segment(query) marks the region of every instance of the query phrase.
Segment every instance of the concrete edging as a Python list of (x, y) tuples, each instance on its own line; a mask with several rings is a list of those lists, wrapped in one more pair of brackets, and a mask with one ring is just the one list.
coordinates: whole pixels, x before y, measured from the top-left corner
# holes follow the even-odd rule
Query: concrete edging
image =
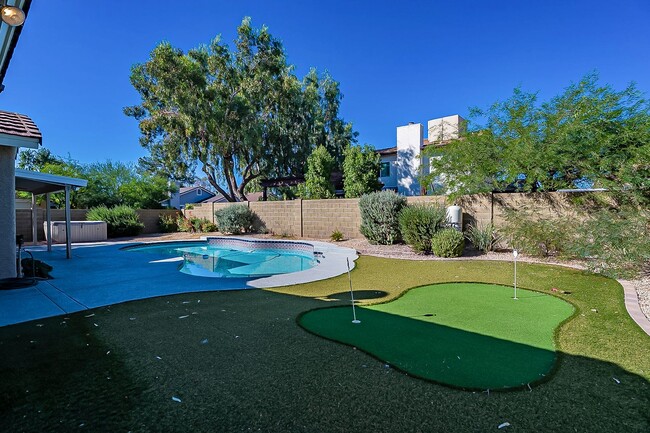
[(650, 335), (650, 320), (645, 315), (641, 309), (637, 293), (635, 288), (631, 282), (626, 280), (618, 280), (624, 290), (624, 298), (626, 310), (630, 316), (646, 334)]

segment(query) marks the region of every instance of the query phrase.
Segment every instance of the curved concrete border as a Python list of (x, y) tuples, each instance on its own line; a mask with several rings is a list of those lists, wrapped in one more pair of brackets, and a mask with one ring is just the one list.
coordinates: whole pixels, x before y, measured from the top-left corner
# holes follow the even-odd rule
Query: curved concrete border
[(325, 242), (313, 241), (300, 241), (314, 245), (314, 253), (320, 264), (308, 270), (286, 274), (282, 274), (250, 280), (247, 284), (251, 287), (260, 288), (268, 288), (307, 283), (331, 278), (347, 272), (347, 262), (349, 261), (350, 269), (354, 269), (355, 261), (358, 257), (356, 250), (349, 248), (336, 246)]
[(637, 293), (635, 288), (631, 281), (624, 280), (617, 280), (623, 286), (624, 292), (625, 307), (628, 313), (633, 320), (644, 330), (646, 334), (650, 335), (650, 320), (645, 315), (641, 309)]

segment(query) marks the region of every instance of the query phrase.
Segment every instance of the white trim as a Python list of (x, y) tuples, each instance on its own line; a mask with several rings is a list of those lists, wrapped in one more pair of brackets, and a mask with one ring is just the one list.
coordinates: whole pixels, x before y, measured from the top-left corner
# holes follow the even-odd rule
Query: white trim
[(32, 137), (25, 137), (16, 135), (12, 135), (0, 133), (0, 145), (11, 147), (23, 147), (37, 149), (41, 143), (41, 139)]

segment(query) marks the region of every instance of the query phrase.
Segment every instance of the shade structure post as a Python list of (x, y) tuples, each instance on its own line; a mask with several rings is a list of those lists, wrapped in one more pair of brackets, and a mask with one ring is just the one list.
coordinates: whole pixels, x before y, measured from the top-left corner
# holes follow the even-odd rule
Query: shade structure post
[(51, 252), (52, 248), (51, 225), (50, 193), (46, 193), (46, 230), (47, 248), (47, 252)]
[(70, 185), (65, 185), (65, 209), (66, 231), (66, 258), (69, 259), (71, 258), (71, 220), (70, 197)]
[(32, 244), (37, 246), (38, 242), (38, 229), (37, 225), (38, 223), (36, 201), (36, 196), (33, 192), (31, 195), (31, 217), (32, 239)]

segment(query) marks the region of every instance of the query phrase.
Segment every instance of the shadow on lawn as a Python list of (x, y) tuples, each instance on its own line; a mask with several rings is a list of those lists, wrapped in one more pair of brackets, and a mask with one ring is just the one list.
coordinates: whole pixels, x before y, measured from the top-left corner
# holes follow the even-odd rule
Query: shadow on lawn
[(233, 292), (194, 293), (132, 302), (75, 314), (0, 328), (0, 431), (66, 432), (80, 429), (90, 431), (254, 431), (277, 432), (310, 431), (344, 432), (481, 431), (495, 430), (500, 423), (507, 421), (518, 431), (648, 432), (649, 428), (650, 382), (609, 362), (565, 354), (553, 379), (529, 390), (500, 393), (467, 392), (438, 385), (402, 374), (358, 350), (311, 335), (296, 324), (296, 313), (323, 306), (322, 301), (256, 290)]

